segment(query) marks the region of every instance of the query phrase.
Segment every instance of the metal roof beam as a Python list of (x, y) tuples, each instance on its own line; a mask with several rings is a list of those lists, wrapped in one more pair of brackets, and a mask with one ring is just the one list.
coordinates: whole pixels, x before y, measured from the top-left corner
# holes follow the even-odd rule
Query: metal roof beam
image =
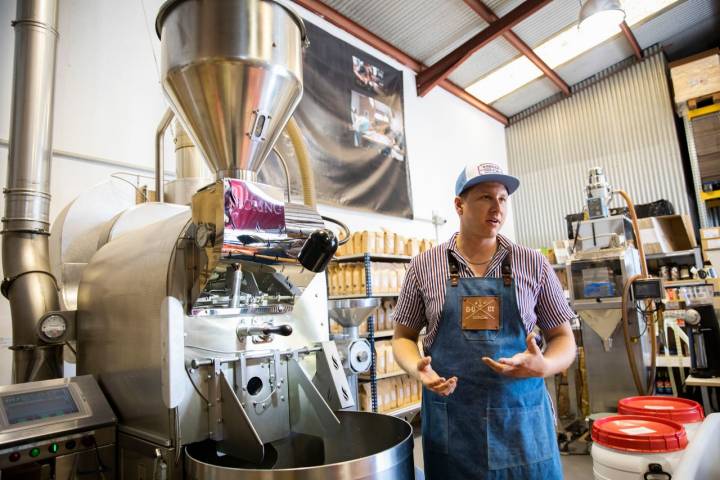
[[(525, 56), (543, 72), (566, 96), (571, 94), (569, 85), (551, 68), (518, 36), (511, 30), (509, 30), (502, 34), (506, 40)], [(464, 0), (464, 2), (489, 24), (499, 21), (498, 16), (480, 0)]]
[(489, 26), (443, 58), (419, 74), (417, 78), (418, 95), (423, 96), (448, 76), (468, 58), (479, 49), (498, 37), (549, 3), (552, 0), (527, 0), (512, 11)]
[(619, 25), (622, 31), (633, 50), (634, 54), (638, 60), (642, 60), (643, 58), (642, 50), (636, 38), (627, 23), (624, 21)]
[[(417, 73), (421, 72), (428, 67), (420, 62), (348, 18), (318, 0), (293, 0), (297, 4), (318, 15), (327, 21), (352, 35), (372, 47), (393, 58)], [(504, 125), (508, 125), (508, 119), (505, 115), (473, 96), (457, 85), (446, 79), (438, 84), (446, 90)]]

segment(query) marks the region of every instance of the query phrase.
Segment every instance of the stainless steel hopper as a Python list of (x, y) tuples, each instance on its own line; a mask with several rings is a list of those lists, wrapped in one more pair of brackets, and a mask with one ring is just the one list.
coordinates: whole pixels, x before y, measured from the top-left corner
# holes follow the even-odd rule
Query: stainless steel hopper
[(255, 176), (300, 100), (302, 93), (302, 50), (307, 41), (304, 24), (296, 13), (275, 0), (170, 0), (163, 5), (156, 20), (156, 29), (161, 41), (161, 83), (172, 107), (218, 178), (228, 177), (254, 180)]
[(329, 317), (345, 328), (350, 328), (357, 327), (371, 315), (373, 311), (379, 307), (380, 303), (378, 298), (362, 298), (358, 299), (348, 299), (330, 300), (328, 303), (328, 309)]

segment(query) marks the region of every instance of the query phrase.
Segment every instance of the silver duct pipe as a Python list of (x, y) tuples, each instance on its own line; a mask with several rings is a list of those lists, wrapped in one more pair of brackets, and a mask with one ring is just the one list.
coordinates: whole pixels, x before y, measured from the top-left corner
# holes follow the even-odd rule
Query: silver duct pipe
[(155, 142), (155, 176), (156, 200), (159, 202), (164, 202), (164, 136), (166, 131), (174, 117), (174, 113), (169, 107), (165, 112), (157, 128)]
[(2, 256), (4, 273), (2, 292), (10, 302), (12, 320), (13, 350), (13, 383), (62, 377), (62, 346), (40, 344), (36, 332), (37, 323), (46, 312), (60, 309), (56, 282), (50, 271), (48, 249), (53, 102), (57, 40), (58, 0), (18, 0), (16, 19), (12, 24), (15, 29), (14, 67), (7, 182), (5, 193), (5, 216), (2, 220), (3, 228)]

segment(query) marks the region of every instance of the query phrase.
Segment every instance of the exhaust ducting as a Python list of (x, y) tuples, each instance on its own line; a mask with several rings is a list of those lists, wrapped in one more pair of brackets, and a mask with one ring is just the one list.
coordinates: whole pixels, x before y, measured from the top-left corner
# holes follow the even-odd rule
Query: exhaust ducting
[(62, 377), (62, 345), (42, 345), (36, 334), (37, 323), (45, 313), (59, 309), (59, 297), (56, 280), (50, 272), (48, 248), (53, 106), (57, 38), (58, 0), (18, 0), (16, 19), (12, 24), (15, 29), (14, 65), (8, 166), (2, 236), (2, 255), (4, 274), (2, 293), (10, 302), (12, 321), (13, 383)]

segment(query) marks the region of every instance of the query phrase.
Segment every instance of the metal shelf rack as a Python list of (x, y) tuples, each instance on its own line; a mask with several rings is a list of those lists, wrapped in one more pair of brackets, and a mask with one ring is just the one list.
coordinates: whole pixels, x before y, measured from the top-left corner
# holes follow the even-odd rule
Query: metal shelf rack
[[(410, 263), (412, 256), (383, 254), (366, 253), (336, 257), (332, 260), (339, 263), (356, 262), (362, 262), (365, 270), (365, 295), (336, 296), (328, 297), (329, 299), (364, 298), (398, 298), (398, 293), (386, 294), (382, 293), (374, 294), (373, 290), (371, 269), (373, 261), (387, 262)], [(392, 334), (388, 335), (388, 331), (378, 332), (375, 331), (375, 317), (372, 315), (367, 318), (367, 332), (366, 337), (370, 345), (371, 351), (371, 362), (368, 379), (371, 385), (371, 399), (372, 411), (377, 413), (377, 382), (378, 378), (376, 367), (376, 355), (375, 342), (376, 338), (386, 338)]]
[(385, 412), (382, 413), (404, 419), (409, 422), (416, 416), (419, 412), (421, 408), (421, 402), (414, 402), (416, 403), (409, 404), (402, 407)]

